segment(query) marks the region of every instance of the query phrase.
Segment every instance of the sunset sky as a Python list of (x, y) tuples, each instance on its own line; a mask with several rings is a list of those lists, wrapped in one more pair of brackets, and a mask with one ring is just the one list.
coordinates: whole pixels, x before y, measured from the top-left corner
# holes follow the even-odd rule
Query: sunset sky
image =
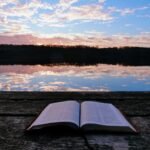
[(124, 46), (135, 46), (150, 47), (150, 0), (0, 0), (0, 44), (31, 44), (42, 45), (40, 44), (48, 45), (52, 44), (57, 45), (86, 45), (103, 47)]

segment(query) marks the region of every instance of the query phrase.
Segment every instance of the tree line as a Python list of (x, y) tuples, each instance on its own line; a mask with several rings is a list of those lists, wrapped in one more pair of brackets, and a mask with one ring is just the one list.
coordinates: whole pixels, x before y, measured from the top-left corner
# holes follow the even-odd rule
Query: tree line
[(101, 48), (82, 46), (46, 46), (24, 45), (0, 45), (0, 64), (32, 64), (30, 65), (39, 64), (65, 64), (86, 65), (92, 65), (100, 63), (109, 64), (133, 65), (135, 66), (142, 65), (150, 65), (150, 48), (138, 47), (123, 47), (119, 48), (115, 47), (111, 48)]

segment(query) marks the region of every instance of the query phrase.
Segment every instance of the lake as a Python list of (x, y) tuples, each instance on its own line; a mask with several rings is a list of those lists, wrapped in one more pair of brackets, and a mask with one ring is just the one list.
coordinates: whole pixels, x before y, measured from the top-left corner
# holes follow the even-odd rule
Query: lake
[(136, 66), (138, 67), (131, 66), (111, 65), (101, 64), (96, 65), (86, 66), (61, 65), (46, 66), (38, 65), (0, 65), (0, 91), (150, 91), (150, 66)]

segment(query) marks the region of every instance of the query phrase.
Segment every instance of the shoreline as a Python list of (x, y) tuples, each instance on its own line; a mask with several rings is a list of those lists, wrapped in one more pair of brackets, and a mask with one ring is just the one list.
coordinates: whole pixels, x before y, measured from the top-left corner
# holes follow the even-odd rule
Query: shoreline
[(30, 65), (41, 64), (43, 65), (48, 64), (62, 64), (85, 65), (95, 65), (100, 63), (109, 64), (118, 64), (128, 66), (126, 65), (137, 66), (143, 66), (150, 65), (150, 48), (144, 47), (125, 47), (119, 48), (115, 47), (109, 48), (98, 48), (94, 47), (78, 46), (67, 47), (59, 46), (55, 47), (53, 46), (51, 47), (47, 46), (19, 45), (0, 45), (0, 65), (19, 64)]

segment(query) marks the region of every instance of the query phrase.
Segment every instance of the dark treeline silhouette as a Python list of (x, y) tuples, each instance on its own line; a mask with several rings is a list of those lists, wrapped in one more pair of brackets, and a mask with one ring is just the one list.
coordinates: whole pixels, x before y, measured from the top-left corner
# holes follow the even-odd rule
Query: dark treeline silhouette
[(33, 64), (61, 64), (65, 63), (66, 64), (87, 65), (91, 65), (100, 63), (111, 64), (132, 65), (136, 66), (139, 65), (150, 65), (150, 48), (136, 47), (129, 47), (115, 48), (117, 47), (111, 48), (100, 48), (81, 46), (43, 46), (23, 45), (19, 46), (15, 45), (0, 45), (0, 64)]

